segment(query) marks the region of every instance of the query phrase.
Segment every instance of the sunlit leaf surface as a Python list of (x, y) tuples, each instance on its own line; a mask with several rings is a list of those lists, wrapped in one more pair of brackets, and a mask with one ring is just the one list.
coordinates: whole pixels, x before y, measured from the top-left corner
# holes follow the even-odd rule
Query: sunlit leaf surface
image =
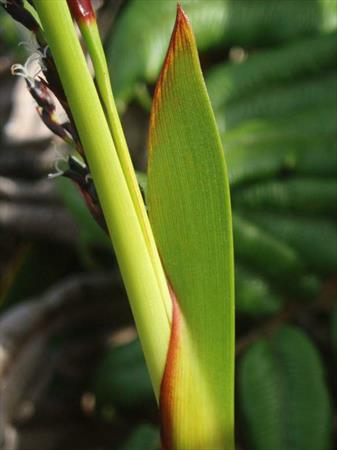
[(164, 441), (167, 449), (230, 449), (232, 444), (233, 414), (233, 350), (234, 328), (232, 229), (228, 181), (223, 151), (201, 72), (194, 39), (188, 20), (180, 8), (168, 53), (156, 89), (151, 117), (149, 145), (148, 192), (149, 217), (166, 272), (177, 298), (174, 315), (171, 342), (161, 396)]

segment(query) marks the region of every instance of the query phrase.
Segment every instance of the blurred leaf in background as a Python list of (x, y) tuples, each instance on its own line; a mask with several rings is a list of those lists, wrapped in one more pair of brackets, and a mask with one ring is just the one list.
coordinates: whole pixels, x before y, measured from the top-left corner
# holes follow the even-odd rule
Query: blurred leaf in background
[(305, 334), (299, 329), (292, 327), (284, 327), (279, 330), (269, 339), (261, 339), (252, 345), (240, 362), (238, 373), (238, 383), (239, 405), (242, 416), (242, 433), (246, 437), (248, 448), (262, 450), (287, 450), (291, 449), (324, 450), (331, 448), (332, 417), (331, 406), (323, 368), (318, 352)]
[(93, 381), (93, 391), (95, 394), (98, 406), (104, 415), (104, 409), (109, 407), (114, 408), (126, 409), (130, 411), (135, 410), (144, 413), (146, 408), (150, 410), (155, 407), (151, 383), (145, 364), (144, 358), (140, 344), (138, 340), (134, 340), (129, 343), (121, 345), (106, 351), (96, 371)]

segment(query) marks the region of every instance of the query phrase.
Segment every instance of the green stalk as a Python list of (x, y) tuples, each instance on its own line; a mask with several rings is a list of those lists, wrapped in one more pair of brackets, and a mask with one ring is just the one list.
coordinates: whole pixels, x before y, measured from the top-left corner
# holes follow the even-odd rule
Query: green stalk
[[(159, 256), (148, 219), (140, 191), (127, 144), (113, 96), (107, 63), (96, 20), (92, 19), (87, 21), (78, 20), (78, 24), (85, 41), (94, 67), (97, 86), (101, 97), (107, 120), (120, 162), (139, 221), (149, 249), (158, 280), (159, 285), (166, 287), (166, 282), (164, 273), (162, 269)], [(171, 301), (165, 304), (168, 317), (171, 323)], [(165, 291), (163, 294), (165, 299)]]
[[(42, 24), (46, 40), (51, 50), (82, 142), (99, 197), (131, 305), (150, 374), (155, 394), (158, 399), (161, 380), (165, 365), (170, 333), (170, 317), (166, 306), (170, 304), (170, 297), (166, 283), (159, 284), (157, 274), (162, 270), (161, 266), (154, 267), (153, 259), (123, 172), (103, 109), (93, 81), (90, 75), (73, 23), (66, 0), (49, 1), (43, 0), (33, 0)], [(165, 279), (163, 272), (161, 278)]]

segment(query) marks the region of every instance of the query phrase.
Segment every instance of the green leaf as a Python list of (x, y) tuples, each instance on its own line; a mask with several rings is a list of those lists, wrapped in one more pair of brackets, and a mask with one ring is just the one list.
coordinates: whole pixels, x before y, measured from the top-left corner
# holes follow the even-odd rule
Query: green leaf
[(254, 53), (250, 53), (248, 58), (240, 64), (234, 63), (223, 63), (210, 69), (206, 78), (206, 82), (213, 108), (218, 111), (228, 103), (249, 95), (254, 94), (268, 87), (273, 87), (286, 82), (300, 79), (304, 76), (309, 77), (318, 74), (324, 70), (335, 67), (334, 61), (337, 50), (337, 32), (311, 36), (301, 40), (296, 40), (281, 47), (277, 47)]
[[(332, 177), (336, 177), (337, 157), (337, 143), (334, 137), (322, 139), (316, 136), (310, 139), (300, 137), (296, 138), (289, 137), (285, 138), (280, 137), (265, 139), (262, 135), (254, 141), (254, 136), (252, 136), (253, 142), (248, 142), (239, 143), (233, 142), (231, 148), (228, 143), (226, 155), (229, 171), (231, 186), (241, 186), (246, 183), (252, 181), (258, 181), (272, 177), (281, 177), (285, 175), (293, 175), (318, 176), (319, 178)], [(265, 131), (268, 132), (268, 126)], [(242, 136), (244, 139), (244, 131)]]
[(337, 180), (324, 178), (301, 178), (297, 177), (288, 179), (282, 181), (273, 179), (255, 183), (233, 192), (232, 197), (234, 206), (243, 210), (252, 209), (264, 211), (280, 211), (297, 213), (318, 214), (325, 216), (336, 217), (337, 213)]
[(250, 449), (255, 450), (327, 450), (330, 446), (332, 430), (331, 407), (321, 362), (317, 351), (305, 334), (298, 329), (291, 327), (284, 327), (269, 340), (263, 339), (253, 345), (244, 356), (239, 366), (238, 388), (240, 408), (244, 425), (243, 429)]
[(337, 110), (334, 104), (313, 108), (291, 115), (291, 117), (276, 119), (253, 119), (245, 122), (241, 125), (225, 133), (225, 117), (221, 114), (217, 116), (217, 120), (225, 148), (233, 148), (233, 146), (262, 143), (266, 143), (271, 140), (277, 141), (282, 141), (286, 139), (306, 139), (310, 138), (317, 139), (318, 137), (322, 140), (335, 138), (336, 134)]
[(319, 218), (302, 217), (294, 216), (289, 214), (285, 215), (262, 212), (246, 213), (245, 216), (254, 223), (266, 231), (278, 236), (300, 253), (303, 261), (307, 267), (321, 274), (330, 274), (335, 272), (337, 265), (337, 230), (334, 222)]
[(234, 300), (232, 229), (228, 180), (223, 151), (200, 68), (196, 46), (189, 23), (183, 12), (179, 9), (170, 47), (156, 89), (151, 115), (149, 141), (148, 189), (148, 208), (150, 221), (167, 276), (176, 295), (174, 310), (171, 340), (166, 369), (162, 385), (161, 398), (164, 441), (168, 449), (231, 449), (233, 445)]
[(277, 293), (273, 292), (273, 288), (266, 278), (252, 272), (243, 267), (238, 263), (236, 263), (235, 270), (235, 286), (236, 310), (240, 313), (255, 316), (273, 314), (280, 310), (282, 306), (282, 297)]
[(222, 115), (225, 129), (227, 130), (231, 129), (247, 120), (265, 118), (271, 119), (274, 118), (286, 118), (309, 108), (331, 105), (335, 105), (335, 98), (330, 94), (337, 91), (337, 73), (333, 71), (326, 74), (321, 72), (320, 76), (313, 79), (307, 79), (289, 83), (285, 83), (270, 87), (270, 86), (265, 87), (258, 91), (254, 91), (250, 94), (240, 99), (236, 99), (223, 105), (217, 112), (217, 116)]
[(233, 214), (233, 225), (235, 241), (235, 248), (236, 256), (241, 261), (253, 267), (260, 272), (265, 272), (270, 277), (275, 280), (286, 280), (288, 276), (302, 273), (302, 262), (297, 252), (276, 236), (264, 231), (253, 223), (243, 218), (237, 214)]

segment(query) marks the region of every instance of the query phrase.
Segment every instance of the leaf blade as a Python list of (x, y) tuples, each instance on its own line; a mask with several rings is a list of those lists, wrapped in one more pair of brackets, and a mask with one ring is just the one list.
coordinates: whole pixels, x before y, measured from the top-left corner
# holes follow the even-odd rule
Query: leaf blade
[(167, 447), (181, 449), (232, 448), (233, 430), (234, 319), (233, 251), (230, 202), (227, 171), (220, 139), (202, 75), (195, 42), (189, 22), (182, 10), (178, 8), (177, 20), (165, 62), (156, 89), (151, 116), (149, 141), (148, 193), (149, 218), (165, 269), (176, 296), (178, 305), (173, 315), (173, 335), (166, 367), (171, 373), (162, 386), (162, 403), (171, 410), (165, 412), (169, 430), (164, 430), (164, 438), (170, 432)]

